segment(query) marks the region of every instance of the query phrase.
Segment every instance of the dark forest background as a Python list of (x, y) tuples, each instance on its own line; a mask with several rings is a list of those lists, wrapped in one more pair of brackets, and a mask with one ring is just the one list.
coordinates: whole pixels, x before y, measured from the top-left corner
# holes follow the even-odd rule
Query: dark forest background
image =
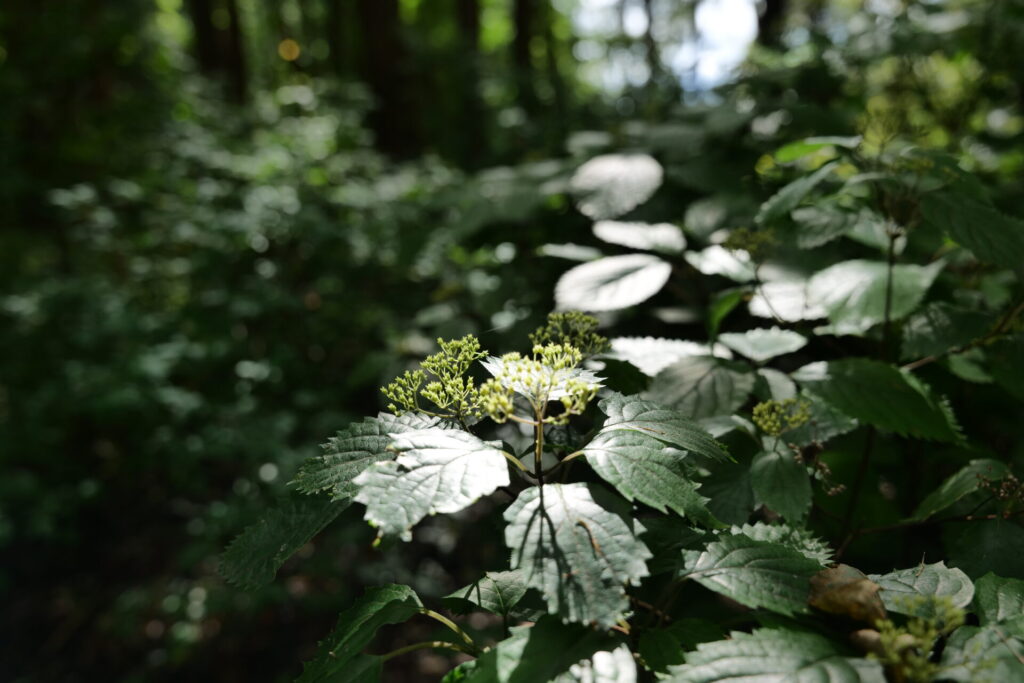
[[(285, 496), (297, 465), (334, 431), (384, 406), (377, 387), (434, 349), (434, 339), (475, 332), (493, 353), (519, 348), (552, 307), (553, 285), (574, 256), (549, 244), (594, 244), (589, 222), (566, 199), (568, 177), (584, 159), (608, 150), (642, 150), (659, 157), (668, 172), (654, 206), (699, 238), (750, 212), (779, 182), (767, 154), (789, 141), (812, 135), (908, 136), (922, 146), (951, 153), (984, 181), (998, 205), (1017, 216), (1023, 212), (1024, 124), (1024, 1), (768, 0), (739, 15), (747, 3), (693, 0), (3, 0), (0, 20), (0, 679), (15, 681), (288, 681), (364, 584), (407, 581), (425, 596), (443, 595), (474, 577), (495, 547), (491, 528), (456, 537), (444, 519), (424, 524), (413, 544), (374, 550), (372, 534), (353, 507), (261, 591), (247, 593), (226, 585), (217, 573), (217, 556), (232, 537)], [(711, 79), (700, 74), (713, 31), (748, 17), (757, 34), (737, 67)], [(604, 320), (637, 335), (701, 336), (678, 287), (662, 302), (683, 314)], [(448, 663), (425, 652), (409, 658), (403, 680), (435, 680)]]

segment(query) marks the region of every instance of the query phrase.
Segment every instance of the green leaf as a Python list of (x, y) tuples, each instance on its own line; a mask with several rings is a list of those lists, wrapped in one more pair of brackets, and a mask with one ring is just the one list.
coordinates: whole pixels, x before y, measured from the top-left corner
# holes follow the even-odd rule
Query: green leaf
[(788, 547), (823, 565), (831, 564), (832, 558), (832, 550), (828, 544), (812, 535), (808, 530), (786, 524), (768, 524), (760, 521), (754, 524), (745, 524), (741, 526), (732, 526), (731, 534), (743, 534), (754, 540), (778, 544)]
[(692, 419), (732, 414), (742, 406), (753, 391), (757, 376), (743, 365), (708, 356), (695, 356), (681, 359), (658, 374), (654, 379), (644, 397), (680, 411), (683, 415)]
[(848, 359), (808, 365), (793, 374), (794, 379), (847, 415), (865, 423), (903, 435), (942, 441), (960, 441), (959, 429), (943, 399), (934, 396), (928, 388), (913, 375), (882, 362), (866, 359)]
[(1019, 271), (1024, 263), (1024, 222), (1007, 216), (992, 207), (960, 193), (938, 192), (927, 195), (921, 203), (922, 214), (926, 222), (938, 227), (949, 235), (952, 239), (972, 252), (979, 260)]
[(358, 662), (361, 668), (372, 665), (370, 658), (360, 653), (373, 640), (378, 629), (386, 625), (404, 622), (419, 612), (423, 605), (411, 588), (401, 585), (386, 585), (371, 588), (350, 608), (341, 614), (334, 629), (324, 641), (320, 642), (316, 656), (305, 664), (302, 675), (297, 679), (298, 683), (313, 683), (318, 681), (363, 680), (353, 676), (353, 664)]
[(755, 219), (757, 224), (764, 224), (772, 222), (786, 215), (800, 204), (805, 197), (831, 173), (836, 166), (836, 161), (824, 165), (811, 174), (798, 178), (784, 187), (762, 204)]
[(921, 615), (917, 612), (908, 610), (906, 598), (914, 596), (931, 596), (948, 597), (956, 607), (965, 608), (971, 603), (975, 593), (974, 585), (965, 573), (959, 569), (946, 567), (943, 562), (895, 571), (882, 575), (869, 575), (869, 579), (882, 587), (879, 595), (888, 611), (903, 614)]
[(554, 683), (637, 683), (637, 667), (629, 646), (623, 644), (613, 650), (597, 652), (591, 657), (571, 666), (568, 672), (554, 679)]
[(685, 252), (684, 257), (689, 264), (704, 275), (720, 275), (740, 283), (748, 282), (755, 279), (755, 270), (754, 265), (746, 251), (738, 250), (730, 250), (718, 245), (712, 245), (699, 252), (689, 251)]
[(799, 249), (809, 249), (821, 246), (843, 235), (853, 228), (861, 220), (862, 214), (844, 209), (833, 202), (823, 202), (816, 205), (800, 207), (792, 211), (792, 217), (797, 226), (796, 242)]
[(858, 136), (843, 137), (837, 136), (823, 136), (819, 137), (811, 137), (789, 143), (778, 149), (774, 154), (776, 162), (783, 164), (790, 163), (820, 150), (831, 147), (840, 147), (848, 149), (855, 149), (861, 142), (862, 138)]
[(1024, 620), (1019, 619), (1003, 624), (990, 624), (982, 627), (964, 626), (956, 630), (949, 639), (944, 649), (941, 664), (941, 679), (970, 683), (1005, 683), (1024, 680)]
[(685, 661), (685, 655), (681, 644), (675, 635), (668, 629), (652, 629), (644, 632), (640, 637), (638, 645), (638, 652), (643, 659), (648, 669), (660, 673), (665, 673), (670, 666), (681, 664)]
[(960, 347), (985, 334), (992, 323), (991, 316), (976, 311), (957, 307), (945, 302), (934, 302), (927, 305), (909, 317), (903, 325), (901, 357), (905, 359), (913, 359), (942, 354), (949, 350)]
[(505, 616), (521, 600), (528, 590), (523, 573), (519, 571), (506, 571), (502, 572), (488, 572), (479, 580), (454, 592), (443, 598), (444, 605), (456, 613), (467, 613), (477, 608)]
[(598, 475), (612, 486), (629, 501), (638, 500), (662, 512), (668, 507), (690, 520), (709, 526), (719, 525), (707, 509), (707, 500), (696, 491), (700, 487), (690, 479), (693, 462), (688, 460), (686, 452), (671, 447), (644, 432), (615, 428), (598, 434), (583, 450), (588, 462)]
[(801, 447), (816, 443), (823, 444), (836, 437), (850, 432), (857, 428), (858, 422), (810, 391), (804, 390), (801, 394), (801, 398), (810, 402), (810, 418), (804, 425), (785, 432), (784, 441)]
[[(812, 306), (824, 309), (832, 325), (827, 329), (831, 333), (838, 334), (861, 335), (875, 325), (885, 321), (889, 266), (883, 261), (852, 260), (836, 264), (815, 274), (808, 282), (809, 300)], [(944, 266), (944, 262), (937, 261), (926, 267), (914, 265), (895, 265), (892, 269), (890, 320), (899, 320), (914, 311)]]
[(596, 485), (578, 484), (549, 484), (524, 490), (503, 514), (508, 524), (505, 533), (506, 544), (512, 550), (511, 567), (525, 572), (527, 584), (543, 593), (550, 613), (560, 615), (563, 620), (598, 624), (606, 628), (615, 623), (629, 607), (623, 584), (636, 581), (649, 574), (644, 562), (653, 555), (637, 537), (644, 529), (639, 523), (631, 519), (629, 507), (622, 499), (612, 496)]
[(633, 396), (624, 396), (615, 394), (600, 401), (598, 405), (607, 418), (601, 430), (602, 433), (618, 430), (630, 430), (645, 434), (677, 447), (712, 460), (727, 460), (729, 457), (720, 444), (702, 427), (674, 411), (670, 410), (655, 402), (646, 400)]
[(532, 626), (512, 627), (512, 635), (484, 653), (474, 662), (464, 678), (454, 679), (471, 683), (536, 683), (555, 680), (559, 675), (568, 671), (572, 665), (593, 656), (596, 652), (614, 647), (616, 641), (605, 632), (593, 630), (578, 624), (564, 624), (551, 617), (544, 617)]
[(646, 254), (630, 254), (603, 258), (576, 266), (562, 275), (556, 285), (555, 294), (556, 307), (560, 310), (603, 311), (617, 310), (635, 305), (648, 299), (660, 291), (668, 280), (672, 269), (670, 264), (654, 256)]
[(759, 541), (742, 534), (720, 536), (703, 551), (684, 551), (686, 569), (680, 574), (681, 578), (693, 579), (710, 590), (724, 595), (751, 608), (765, 608), (785, 615), (806, 612), (810, 577), (822, 568), (822, 564), (791, 548), (769, 542)]
[(806, 466), (796, 461), (792, 452), (779, 453), (774, 450), (760, 453), (754, 457), (751, 467), (751, 484), (756, 500), (781, 515), (789, 522), (798, 523), (805, 518), (811, 506), (812, 496), (810, 481)]
[(755, 389), (755, 397), (764, 400), (775, 400), (779, 401), (797, 397), (798, 391), (795, 382), (786, 374), (772, 368), (760, 367), (756, 372), (758, 379)]
[(1019, 334), (1003, 339), (987, 348), (989, 367), (993, 376), (998, 384), (1010, 394), (1019, 400), (1024, 401), (1024, 334)]
[(686, 241), (681, 229), (676, 225), (669, 223), (650, 224), (637, 222), (623, 222), (606, 220), (595, 223), (593, 227), (593, 235), (606, 242), (641, 250), (678, 254), (685, 249)]
[(220, 558), (219, 571), (224, 578), (231, 583), (246, 589), (254, 589), (271, 582), (284, 562), (308, 542), (350, 505), (351, 500), (330, 501), (325, 498), (293, 500), (279, 508), (268, 511), (260, 521), (248, 527), (232, 541)]
[(751, 315), (788, 322), (795, 322), (827, 317), (827, 311), (812, 299), (808, 281), (804, 280), (779, 280), (765, 283), (758, 287), (748, 305)]
[(365, 518), (384, 534), (401, 536), (403, 540), (411, 540), (411, 527), (428, 515), (457, 512), (497, 489), (510, 483), (506, 459), (501, 450), (464, 431), (434, 428), (396, 435), (391, 447), (399, 453), (394, 461), (378, 462), (368, 468), (353, 481), (360, 488), (354, 500), (367, 506)]
[(747, 288), (739, 287), (717, 292), (712, 297), (707, 316), (708, 339), (715, 340), (722, 322), (744, 299), (748, 292)]
[(719, 341), (734, 351), (756, 362), (760, 363), (775, 357), (796, 351), (804, 347), (808, 340), (798, 333), (775, 327), (753, 329), (740, 333), (722, 333), (719, 337)]
[(723, 462), (713, 463), (709, 468), (711, 474), (702, 481), (701, 493), (711, 499), (707, 506), (717, 518), (727, 523), (741, 524), (747, 521), (754, 507), (754, 496), (750, 481), (750, 460), (737, 462)]
[(691, 341), (649, 337), (617, 337), (610, 340), (611, 350), (603, 354), (603, 357), (613, 358), (631, 363), (647, 375), (652, 377), (681, 358), (698, 355), (712, 355), (712, 349), (708, 345)]
[(1012, 578), (1024, 578), (1024, 553), (1019, 549), (1024, 548), (1024, 528), (1010, 520), (997, 519), (983, 521), (952, 523), (946, 524), (943, 530), (944, 545), (951, 563), (960, 568), (970, 577), (979, 577), (989, 572)]
[(1003, 578), (990, 572), (981, 577), (975, 584), (974, 610), (977, 614), (982, 626), (1020, 618), (1024, 613), (1024, 580), (1011, 578)]
[(649, 199), (662, 183), (664, 173), (661, 165), (651, 156), (644, 154), (608, 154), (592, 158), (579, 167), (570, 180), (570, 190), (577, 198), (577, 206), (581, 213), (595, 220), (615, 218), (626, 213)]
[(447, 427), (441, 419), (413, 413), (407, 413), (399, 417), (388, 413), (379, 413), (376, 418), (366, 418), (360, 423), (354, 423), (324, 444), (325, 454), (307, 459), (298, 472), (292, 483), (300, 493), (311, 494), (330, 491), (335, 499), (354, 496), (358, 488), (351, 481), (374, 462), (394, 459), (395, 454), (387, 449), (392, 440), (391, 435), (416, 430)]
[(918, 506), (911, 518), (916, 521), (924, 520), (950, 507), (963, 498), (978, 490), (981, 482), (980, 477), (984, 477), (989, 480), (1001, 480), (1008, 472), (1007, 466), (1002, 462), (990, 459), (978, 459), (971, 462), (949, 478), (938, 488), (927, 496)]
[(687, 654), (687, 663), (671, 670), (670, 683), (712, 683), (718, 681), (779, 681), (830, 683), (884, 683), (886, 679), (880, 663), (855, 656), (820, 634), (792, 630), (762, 628), (751, 633), (733, 632), (729, 639), (699, 645), (696, 651)]

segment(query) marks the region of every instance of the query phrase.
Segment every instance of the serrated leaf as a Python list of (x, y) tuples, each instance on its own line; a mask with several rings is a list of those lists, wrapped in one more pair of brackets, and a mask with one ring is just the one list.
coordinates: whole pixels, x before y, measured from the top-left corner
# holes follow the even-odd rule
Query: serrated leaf
[(532, 626), (523, 626), (510, 628), (512, 635), (484, 653), (468, 669), (465, 676), (454, 680), (465, 681), (469, 683), (535, 683), (554, 680), (575, 664), (599, 651), (614, 647), (616, 641), (605, 632), (593, 630), (578, 624), (564, 624), (551, 617), (544, 617)]
[(959, 429), (942, 399), (935, 397), (926, 386), (909, 373), (882, 362), (868, 359), (848, 359), (806, 366), (793, 375), (795, 379), (847, 415), (865, 423), (900, 434), (942, 441), (956, 441), (960, 439)]
[(792, 452), (779, 453), (774, 451), (760, 452), (754, 457), (751, 467), (751, 484), (756, 500), (781, 515), (789, 522), (798, 523), (806, 516), (811, 506), (812, 496), (810, 481), (806, 466), (796, 461)]
[(365, 519), (380, 529), (383, 534), (399, 535), (405, 540), (411, 540), (411, 527), (428, 515), (458, 512), (496, 489), (509, 484), (508, 464), (501, 450), (466, 432), (434, 428), (395, 435), (391, 447), (399, 453), (395, 460), (376, 463), (368, 468), (353, 481), (360, 488), (354, 500), (367, 506)]
[(901, 357), (905, 359), (912, 359), (941, 354), (951, 349), (960, 347), (985, 334), (991, 324), (991, 317), (980, 312), (954, 306), (945, 302), (934, 302), (927, 305), (909, 317), (903, 325)]
[(525, 572), (527, 584), (543, 593), (550, 613), (559, 615), (563, 620), (588, 623), (593, 622), (605, 627), (613, 625), (629, 607), (623, 584), (638, 581), (649, 574), (644, 562), (653, 555), (637, 537), (644, 529), (639, 523), (631, 519), (628, 504), (594, 485), (579, 484), (549, 484), (524, 490), (503, 514), (508, 524), (505, 533), (506, 544), (512, 550), (511, 567)]
[(577, 206), (581, 213), (593, 219), (609, 219), (621, 216), (649, 199), (662, 183), (664, 173), (661, 165), (651, 156), (644, 154), (608, 154), (592, 158), (579, 167), (570, 180), (570, 190), (577, 198)]
[(610, 651), (597, 652), (590, 658), (573, 665), (568, 672), (554, 679), (554, 683), (637, 683), (637, 667), (632, 654), (628, 646), (624, 644)]
[(656, 294), (667, 282), (671, 273), (671, 265), (655, 256), (644, 254), (631, 254), (603, 258), (576, 266), (562, 275), (556, 285), (555, 292), (556, 307), (560, 310), (603, 311), (618, 310), (643, 302)]
[(752, 329), (742, 333), (723, 333), (719, 335), (719, 341), (734, 351), (758, 363), (766, 361), (772, 358), (799, 350), (807, 344), (807, 339), (798, 333), (776, 327)]
[(747, 252), (742, 250), (730, 250), (718, 245), (712, 245), (699, 252), (687, 251), (683, 256), (689, 264), (704, 275), (720, 275), (741, 283), (748, 282), (755, 279), (755, 268)]
[(308, 458), (301, 467), (292, 483), (300, 493), (311, 494), (330, 491), (335, 499), (350, 497), (356, 494), (357, 488), (351, 481), (374, 462), (394, 459), (395, 453), (386, 449), (392, 440), (391, 434), (423, 429), (448, 427), (441, 419), (411, 412), (398, 417), (388, 413), (379, 413), (376, 418), (365, 417), (361, 423), (354, 423), (327, 441), (323, 446), (325, 453), (319, 456)]
[(755, 386), (756, 375), (743, 365), (708, 356), (695, 356), (681, 359), (658, 374), (654, 379), (644, 397), (680, 411), (683, 415), (692, 419), (732, 414), (745, 403)]
[(248, 527), (234, 539), (221, 556), (219, 566), (220, 573), (228, 582), (247, 589), (255, 589), (273, 580), (278, 570), (286, 560), (307, 543), (349, 506), (351, 501), (346, 499), (335, 501), (322, 498), (292, 501), (279, 508), (268, 511), (260, 521)]
[(802, 399), (809, 401), (810, 418), (805, 424), (785, 432), (784, 441), (801, 447), (816, 443), (824, 444), (833, 438), (850, 432), (857, 428), (858, 422), (812, 392), (805, 389), (800, 395)]
[(688, 461), (686, 452), (669, 446), (654, 437), (640, 431), (613, 429), (598, 434), (582, 451), (595, 472), (629, 501), (638, 500), (662, 512), (669, 508), (689, 519), (707, 526), (715, 526), (719, 524), (708, 511), (706, 505), (708, 499), (698, 494), (699, 485), (690, 480), (693, 463)]
[(655, 402), (642, 399), (635, 396), (624, 396), (616, 394), (599, 401), (599, 408), (607, 417), (601, 431), (608, 432), (615, 430), (633, 430), (653, 437), (661, 441), (712, 460), (727, 460), (729, 457), (722, 447), (705, 429), (674, 411), (670, 410)]
[(819, 137), (811, 137), (789, 143), (778, 149), (774, 154), (776, 161), (782, 164), (793, 162), (808, 155), (828, 147), (842, 147), (848, 149), (855, 149), (863, 139), (859, 136), (850, 136), (846, 137), (834, 136), (821, 136)]
[(1019, 619), (1005, 624), (992, 624), (981, 627), (964, 626), (956, 630), (948, 640), (940, 663), (942, 679), (970, 683), (1000, 683), (1024, 680), (1024, 620)]
[(676, 225), (669, 223), (662, 223), (652, 224), (637, 222), (625, 222), (605, 220), (596, 222), (592, 228), (594, 235), (605, 242), (641, 250), (677, 254), (685, 249), (686, 241), (681, 229)]
[(773, 543), (755, 540), (743, 534), (721, 536), (703, 551), (684, 551), (686, 567), (679, 577), (693, 579), (707, 588), (754, 609), (763, 608), (786, 615), (805, 612), (809, 593), (809, 579), (823, 567), (818, 561), (809, 558), (799, 551)]
[(828, 544), (812, 535), (808, 530), (786, 524), (769, 524), (762, 522), (751, 524), (745, 524), (741, 526), (732, 526), (731, 534), (743, 534), (755, 540), (783, 545), (799, 552), (805, 556), (822, 564), (829, 564), (832, 559), (832, 551)]
[(528, 589), (522, 571), (505, 571), (503, 572), (487, 572), (484, 577), (475, 582), (457, 590), (442, 599), (445, 606), (458, 613), (467, 613), (477, 608), (501, 615), (508, 615), (510, 611), (523, 597)]
[(824, 165), (811, 174), (798, 178), (785, 186), (762, 204), (755, 219), (758, 224), (766, 224), (783, 217), (798, 206), (806, 196), (830, 174), (837, 164), (833, 162)]
[(297, 683), (314, 683), (318, 681), (367, 680), (354, 676), (353, 664), (361, 662), (358, 668), (373, 664), (371, 658), (361, 654), (363, 649), (373, 640), (378, 629), (384, 625), (404, 622), (420, 611), (423, 605), (410, 587), (399, 585), (388, 585), (371, 588), (350, 608), (341, 614), (334, 629), (326, 639), (320, 642), (316, 656), (305, 664), (302, 675), (297, 679)]
[[(831, 323), (828, 332), (835, 334), (860, 335), (886, 319), (889, 266), (883, 261), (852, 260), (835, 264), (815, 274), (808, 282), (809, 301), (811, 305), (825, 310)], [(944, 265), (940, 260), (926, 267), (914, 265), (896, 265), (892, 267), (890, 320), (898, 320), (910, 314), (919, 304)]]
[(987, 625), (1014, 619), (1018, 619), (1024, 615), (1024, 580), (1012, 578), (1003, 578), (990, 572), (978, 579), (975, 585), (974, 610), (977, 614), (982, 625)]
[(906, 599), (913, 596), (937, 596), (949, 598), (956, 607), (965, 608), (971, 603), (974, 595), (974, 585), (965, 573), (959, 569), (946, 567), (943, 561), (927, 565), (895, 571), (882, 575), (869, 575), (869, 578), (881, 587), (880, 596), (887, 610), (894, 613), (920, 615), (908, 606)]
[(718, 681), (746, 681), (762, 683), (885, 683), (885, 678), (881, 665), (877, 662), (858, 657), (819, 634), (792, 630), (762, 628), (751, 633), (733, 632), (729, 639), (699, 645), (695, 652), (687, 653), (687, 663), (671, 669), (670, 683), (712, 683)]
[(754, 508), (754, 496), (750, 482), (750, 460), (736, 462), (719, 462), (709, 465), (710, 475), (702, 480), (702, 493), (710, 498), (708, 507), (716, 517), (724, 522), (732, 524), (741, 524), (747, 521)]
[(952, 564), (960, 568), (969, 576), (978, 577), (990, 572), (1003, 576), (1015, 578), (1024, 578), (1024, 554), (1020, 550), (1024, 545), (1024, 528), (1010, 520), (997, 519), (984, 521), (953, 523), (946, 524), (943, 530), (944, 544), (948, 557)]
[[(709, 345), (685, 340), (645, 337), (617, 337), (610, 340), (611, 350), (602, 356), (623, 360), (632, 364), (647, 375), (652, 377), (681, 358), (698, 355), (716, 355)], [(719, 356), (732, 357), (727, 350), (718, 346)]]
[(950, 477), (938, 488), (927, 496), (918, 506), (910, 520), (918, 521), (926, 519), (950, 507), (963, 498), (979, 489), (981, 481), (979, 477), (984, 477), (989, 480), (1000, 480), (1005, 476), (1008, 470), (1006, 465), (1002, 462), (990, 459), (978, 459), (972, 461), (966, 466)]
[(1007, 216), (992, 207), (960, 193), (937, 192), (929, 194), (922, 200), (921, 209), (925, 221), (939, 227), (955, 241), (971, 251), (979, 260), (1019, 271), (1024, 263), (1024, 222)]

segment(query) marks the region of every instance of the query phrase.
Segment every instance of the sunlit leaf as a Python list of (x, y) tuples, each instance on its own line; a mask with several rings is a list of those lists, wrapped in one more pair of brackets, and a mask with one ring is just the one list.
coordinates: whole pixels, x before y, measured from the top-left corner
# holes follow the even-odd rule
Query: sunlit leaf
[(506, 615), (523, 597), (528, 589), (522, 571), (505, 571), (503, 572), (488, 572), (479, 580), (455, 591), (443, 599), (446, 606), (456, 612), (465, 613), (477, 608), (501, 615)]
[(905, 599), (910, 596), (935, 596), (949, 598), (956, 607), (965, 608), (971, 603), (975, 591), (973, 583), (961, 569), (947, 567), (943, 562), (894, 571), (883, 575), (869, 575), (869, 578), (881, 587), (880, 596), (888, 611), (903, 614), (919, 614), (908, 609)]
[(684, 257), (688, 263), (704, 275), (720, 275), (741, 283), (752, 281), (755, 277), (754, 265), (746, 251), (740, 250), (730, 250), (718, 245), (712, 245), (699, 252), (686, 251)]
[(663, 288), (671, 273), (671, 265), (655, 256), (644, 254), (630, 254), (603, 258), (576, 266), (563, 274), (556, 285), (555, 296), (557, 307), (561, 310), (604, 311), (622, 309), (647, 300)]
[(804, 347), (807, 342), (806, 338), (796, 332), (774, 327), (753, 329), (740, 333), (723, 333), (719, 335), (719, 340), (726, 346), (738, 353), (757, 362), (763, 362), (775, 357), (796, 351)]
[(611, 350), (603, 355), (629, 362), (648, 375), (652, 377), (681, 358), (700, 355), (717, 355), (723, 357), (731, 357), (731, 353), (723, 347), (717, 345), (714, 350), (709, 345), (691, 341), (650, 337), (615, 337), (610, 340)]
[(610, 154), (594, 157), (580, 166), (570, 180), (570, 190), (577, 198), (577, 206), (584, 215), (597, 220), (615, 218), (626, 213), (650, 198), (662, 183), (664, 173), (661, 165), (651, 156), (644, 154)]
[(606, 220), (596, 222), (593, 227), (594, 235), (606, 242), (636, 249), (674, 254), (682, 252), (686, 245), (686, 241), (681, 229), (676, 225), (669, 223), (650, 224), (635, 222), (623, 222)]
[(714, 440), (708, 432), (694, 422), (682, 416), (676, 411), (670, 410), (655, 402), (644, 400), (634, 396), (624, 396), (616, 394), (604, 399), (599, 404), (599, 408), (608, 416), (600, 432), (606, 433), (616, 430), (632, 430), (655, 438), (661, 441), (712, 460), (724, 460), (729, 457), (723, 450), (721, 444)]

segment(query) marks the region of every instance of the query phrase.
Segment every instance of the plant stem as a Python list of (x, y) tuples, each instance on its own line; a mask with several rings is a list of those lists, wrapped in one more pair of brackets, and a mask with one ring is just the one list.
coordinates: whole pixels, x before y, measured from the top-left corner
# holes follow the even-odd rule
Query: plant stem
[(883, 360), (888, 360), (891, 356), (892, 336), (891, 331), (892, 323), (891, 319), (893, 290), (893, 279), (896, 256), (895, 251), (895, 244), (898, 236), (896, 230), (890, 225), (888, 232), (889, 239), (884, 314), (882, 345), (882, 354)]
[(443, 615), (435, 611), (428, 609), (422, 609), (421, 613), (436, 620), (447, 627), (460, 637), (467, 645), (471, 654), (478, 653), (480, 649), (468, 634), (452, 621)]
[(445, 641), (423, 641), (402, 647), (380, 656), (382, 663), (393, 658), (419, 649), (432, 648), (440, 648), (449, 649), (467, 654), (474, 654), (466, 651), (461, 645)]
[(535, 476), (540, 486), (544, 485), (544, 473), (542, 467), (543, 443), (544, 439), (543, 424), (545, 406), (543, 404), (534, 406), (536, 420), (535, 425), (535, 435), (534, 466)]
[(510, 454), (501, 450), (501, 453), (507, 460), (513, 464), (519, 469), (524, 472), (529, 472), (529, 470), (521, 461)]

